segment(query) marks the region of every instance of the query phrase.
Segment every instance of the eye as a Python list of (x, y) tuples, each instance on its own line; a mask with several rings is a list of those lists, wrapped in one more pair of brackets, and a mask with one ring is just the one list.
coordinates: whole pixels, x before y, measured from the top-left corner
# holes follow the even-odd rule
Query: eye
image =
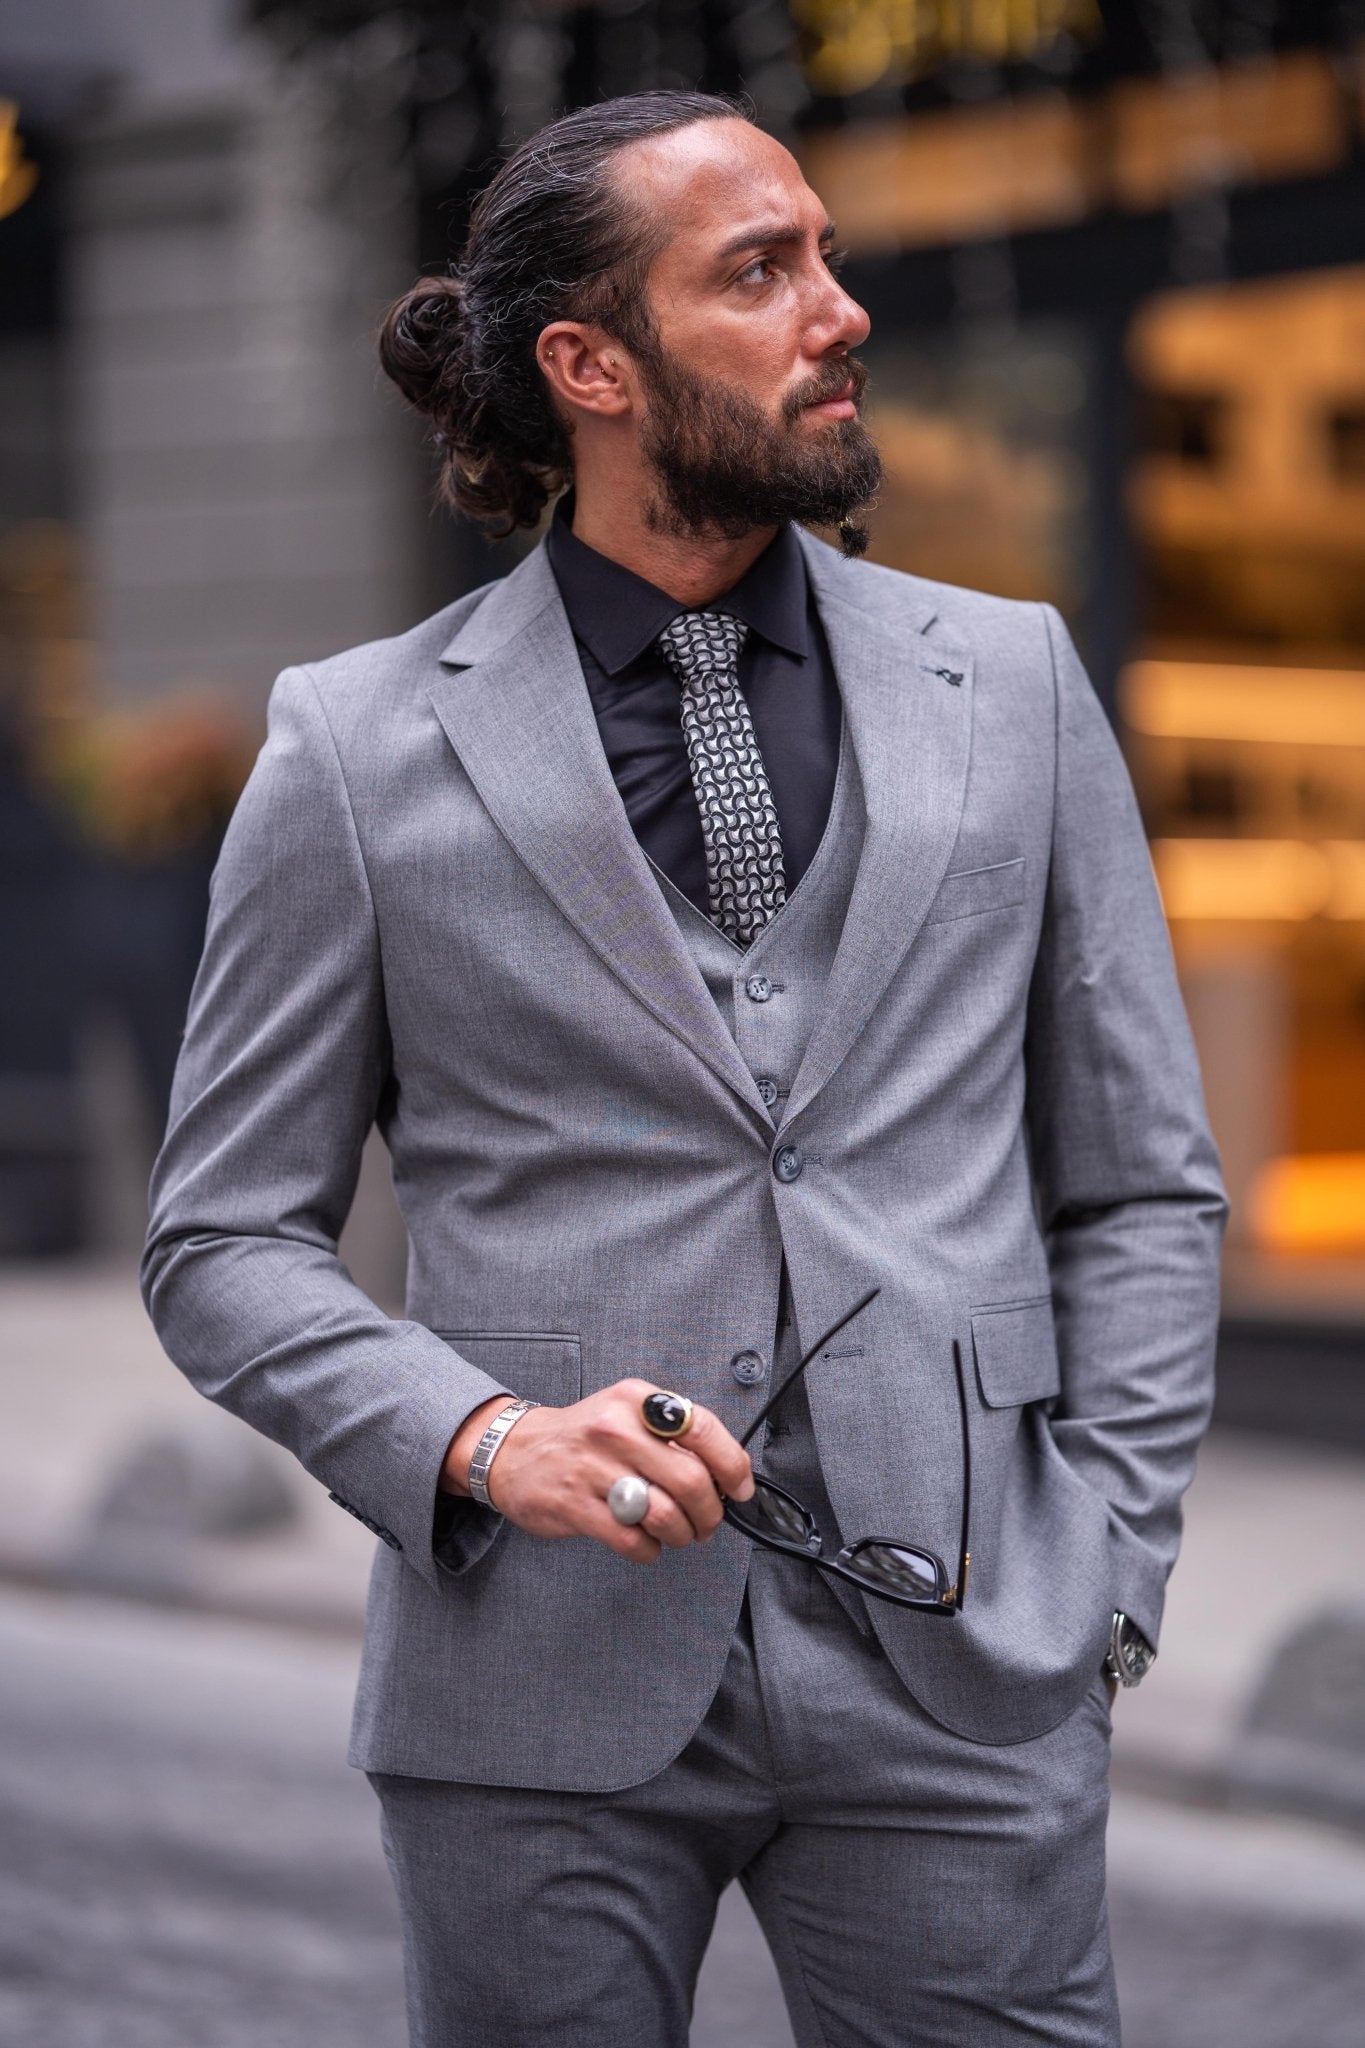
[(832, 249), (823, 253), (827, 269), (837, 278), (842, 274), (848, 261), (849, 253), (847, 249)]
[(755, 260), (738, 274), (737, 281), (743, 283), (762, 283), (767, 281), (770, 274), (774, 273), (776, 267), (770, 258), (762, 257)]

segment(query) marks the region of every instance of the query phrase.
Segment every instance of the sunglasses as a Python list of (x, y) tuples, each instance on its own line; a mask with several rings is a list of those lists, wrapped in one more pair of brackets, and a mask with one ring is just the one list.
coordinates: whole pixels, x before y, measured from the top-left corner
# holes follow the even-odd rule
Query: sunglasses
[[(809, 1563), (818, 1570), (851, 1583), (863, 1593), (930, 1614), (954, 1616), (964, 1604), (969, 1571), (970, 1435), (960, 1346), (955, 1339), (952, 1347), (960, 1416), (963, 1464), (962, 1509), (958, 1572), (952, 1581), (942, 1559), (929, 1549), (895, 1539), (866, 1537), (830, 1555), (813, 1515), (795, 1496), (755, 1473), (755, 1492), (747, 1502), (725, 1499), (724, 1520), (755, 1543)], [(875, 1287), (825, 1331), (771, 1395), (740, 1440), (746, 1448), (786, 1393), (830, 1340), (876, 1299), (881, 1289)]]

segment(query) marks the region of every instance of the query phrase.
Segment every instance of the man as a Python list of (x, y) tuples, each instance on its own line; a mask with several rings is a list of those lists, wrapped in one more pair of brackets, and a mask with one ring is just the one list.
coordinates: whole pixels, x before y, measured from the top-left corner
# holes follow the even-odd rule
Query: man
[[(867, 319), (838, 284), (829, 223), (790, 155), (722, 101), (671, 93), (609, 103), (553, 123), (504, 166), (479, 204), (458, 276), (421, 283), (389, 316), (384, 363), (433, 422), (448, 497), (493, 526), (529, 525), (569, 482), (546, 540), (512, 573), (407, 635), (281, 677), (266, 746), (226, 843), (154, 1201), (145, 1292), (168, 1351), (203, 1390), (282, 1442), (379, 1536), (352, 1755), (377, 1787), (406, 1930), (411, 2037), (425, 2048), (680, 2048), (719, 1891), (738, 1876), (770, 1938), (800, 2043), (1105, 2044), (1118, 2040), (1102, 1898), (1109, 1685), (1148, 1660), (1208, 1394), (1223, 1200), (1141, 830), (1114, 743), (1057, 616), (857, 562), (878, 460), (858, 414)], [(367, 1129), (379, 1120), (411, 1238), (407, 1322), (387, 1320), (353, 1286), (335, 1254)], [(792, 523), (836, 528), (845, 558)]]

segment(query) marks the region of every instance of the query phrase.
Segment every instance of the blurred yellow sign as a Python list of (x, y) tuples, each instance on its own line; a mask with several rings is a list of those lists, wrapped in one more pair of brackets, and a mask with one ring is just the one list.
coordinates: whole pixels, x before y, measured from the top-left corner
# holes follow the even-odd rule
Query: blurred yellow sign
[(803, 62), (808, 78), (818, 91), (843, 96), (865, 90), (893, 71), (905, 77), (921, 76), (952, 56), (969, 56), (995, 63), (1023, 60), (1065, 34), (1088, 36), (1099, 33), (1102, 23), (1097, 0), (795, 0), (791, 11), (803, 35)]
[(0, 99), (0, 220), (16, 211), (30, 196), (38, 180), (38, 168), (24, 158), (22, 140), (18, 133), (18, 109), (14, 102)]
[[(1132, 79), (1095, 96), (1055, 93), (1002, 94), (982, 104), (859, 121), (813, 131), (803, 139), (802, 158), (812, 182), (838, 221), (841, 241), (860, 253), (1061, 225), (1101, 209), (1156, 210), (1203, 189), (1327, 174), (1344, 162), (1351, 146), (1348, 107), (1336, 69), (1325, 54), (1309, 51), (1225, 65), (1205, 75)], [(806, 71), (817, 90), (849, 94), (895, 72), (901, 79), (935, 68), (946, 46), (899, 41), (894, 20), (919, 16), (910, 0), (899, 6), (891, 0), (797, 0), (807, 35)]]

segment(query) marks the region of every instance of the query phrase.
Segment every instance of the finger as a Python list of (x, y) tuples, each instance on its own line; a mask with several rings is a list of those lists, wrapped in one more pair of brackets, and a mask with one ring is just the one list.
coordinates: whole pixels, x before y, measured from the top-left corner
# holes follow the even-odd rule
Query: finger
[[(751, 1496), (753, 1489), (752, 1469), (749, 1454), (713, 1412), (699, 1404), (694, 1404), (692, 1422), (684, 1438), (669, 1441), (694, 1453), (708, 1469), (713, 1480), (728, 1497), (744, 1500)], [(631, 1379), (618, 1382), (611, 1391), (620, 1397), (633, 1422), (644, 1429), (641, 1407), (644, 1398), (659, 1389), (642, 1380)], [(652, 1443), (663, 1442), (646, 1429), (645, 1434)]]
[(665, 1443), (654, 1447), (639, 1461), (645, 1476), (672, 1499), (687, 1518), (696, 1538), (704, 1540), (714, 1534), (723, 1517), (723, 1502), (708, 1467), (681, 1444)]
[(604, 1408), (593, 1420), (590, 1435), (594, 1489), (605, 1496), (612, 1482), (624, 1472), (635, 1472), (682, 1511), (695, 1538), (713, 1535), (722, 1517), (722, 1504), (708, 1468), (684, 1448), (651, 1435), (644, 1426), (637, 1401), (623, 1399)]
[(687, 1520), (694, 1536), (703, 1539), (713, 1534), (722, 1520), (723, 1506), (709, 1469), (683, 1446), (653, 1438), (629, 1416), (623, 1423), (623, 1433), (613, 1441), (604, 1462), (625, 1462), (651, 1485), (651, 1489), (675, 1503)]
[(712, 1411), (699, 1405), (694, 1407), (692, 1425), (686, 1435), (685, 1448), (703, 1463), (722, 1492), (730, 1498), (746, 1501), (754, 1491), (750, 1455)]
[(687, 1547), (697, 1539), (699, 1532), (690, 1517), (668, 1492), (652, 1484), (649, 1491), (650, 1505), (645, 1517), (638, 1526), (667, 1547), (679, 1549)]
[(583, 1532), (601, 1542), (618, 1555), (631, 1562), (652, 1563), (659, 1557), (662, 1548), (659, 1539), (647, 1531), (642, 1524), (629, 1526), (618, 1523), (604, 1502), (593, 1503), (584, 1520)]
[(611, 1391), (613, 1397), (592, 1416), (589, 1432), (592, 1448), (604, 1471), (634, 1470), (675, 1499), (701, 1538), (713, 1534), (722, 1519), (723, 1506), (716, 1491), (719, 1472), (728, 1483), (724, 1489), (745, 1500), (753, 1490), (749, 1457), (711, 1411), (694, 1406), (692, 1425), (685, 1440), (663, 1440), (646, 1429), (635, 1390), (643, 1382), (623, 1382)]

